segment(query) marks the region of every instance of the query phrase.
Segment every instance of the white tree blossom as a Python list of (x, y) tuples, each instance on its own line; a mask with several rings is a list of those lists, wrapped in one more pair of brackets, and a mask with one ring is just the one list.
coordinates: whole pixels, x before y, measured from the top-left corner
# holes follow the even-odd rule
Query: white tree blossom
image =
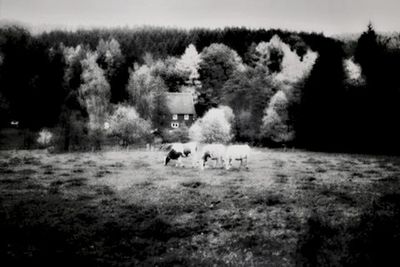
[(198, 69), (199, 71), (199, 65), (201, 61), (201, 57), (196, 48), (193, 44), (190, 44), (186, 49), (184, 53), (181, 57), (177, 62), (176, 66), (177, 70), (188, 74), (189, 79), (188, 83), (193, 85), (195, 81), (198, 80), (199, 76)]
[(228, 107), (212, 108), (204, 115), (202, 119), (198, 120), (195, 124), (193, 124), (189, 131), (189, 137), (193, 140), (202, 142), (207, 143), (227, 143), (232, 139), (231, 126), (230, 120), (231, 122), (234, 119), (232, 110)]
[[(308, 50), (302, 59), (296, 52), (291, 50), (290, 46), (282, 41), (278, 35), (273, 36), (269, 42), (262, 42), (257, 45), (256, 50), (258, 54), (258, 62), (257, 64), (265, 66), (270, 65), (272, 60), (279, 60), (276, 64), (280, 64), (280, 71), (273, 74), (275, 82), (286, 83), (293, 83), (297, 82), (302, 79), (309, 74), (318, 56), (318, 53)], [(279, 54), (278, 58), (272, 58), (273, 53)]]

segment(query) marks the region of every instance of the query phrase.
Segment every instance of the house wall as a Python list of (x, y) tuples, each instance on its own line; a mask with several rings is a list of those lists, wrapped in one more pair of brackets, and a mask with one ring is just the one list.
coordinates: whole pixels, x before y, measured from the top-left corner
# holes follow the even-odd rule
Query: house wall
[(178, 116), (177, 120), (173, 120), (173, 116), (172, 113), (169, 117), (168, 126), (172, 129), (174, 128), (170, 125), (173, 123), (179, 123), (179, 127), (184, 123), (189, 127), (193, 124), (196, 119), (196, 116), (192, 115), (194, 114), (189, 114), (189, 120), (184, 120), (184, 115), (186, 114), (178, 114)]

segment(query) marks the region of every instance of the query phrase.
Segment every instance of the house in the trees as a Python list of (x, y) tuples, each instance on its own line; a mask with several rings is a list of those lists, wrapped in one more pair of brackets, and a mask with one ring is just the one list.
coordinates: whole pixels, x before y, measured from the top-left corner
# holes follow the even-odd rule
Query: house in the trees
[(180, 127), (184, 124), (189, 127), (193, 124), (196, 119), (196, 114), (192, 94), (188, 93), (167, 93), (166, 98), (167, 106), (169, 111), (168, 124), (170, 128), (175, 129)]

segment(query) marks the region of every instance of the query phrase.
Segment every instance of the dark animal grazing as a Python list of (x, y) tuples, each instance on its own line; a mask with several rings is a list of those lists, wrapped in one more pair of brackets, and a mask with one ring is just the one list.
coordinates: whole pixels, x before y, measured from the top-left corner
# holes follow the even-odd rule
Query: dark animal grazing
[(184, 148), (182, 144), (180, 143), (174, 143), (170, 149), (165, 159), (164, 165), (166, 166), (171, 159), (173, 160), (177, 160), (179, 165), (182, 166), (183, 166), (181, 159), (183, 157), (185, 157)]
[(180, 162), (181, 157), (185, 156), (184, 155), (182, 152), (175, 151), (173, 148), (167, 155), (165, 159), (165, 161), (164, 165), (166, 166), (170, 160), (178, 160)]
[(194, 166), (196, 159), (195, 155), (197, 151), (197, 143), (195, 142), (191, 142), (187, 143), (176, 143), (165, 145), (165, 148), (168, 148), (169, 151), (165, 159), (164, 165), (167, 165), (168, 163), (171, 159), (176, 160), (177, 160), (179, 165), (183, 168), (183, 162), (182, 164), (181, 158), (183, 157), (187, 158), (187, 157), (191, 156), (192, 160), (192, 166)]

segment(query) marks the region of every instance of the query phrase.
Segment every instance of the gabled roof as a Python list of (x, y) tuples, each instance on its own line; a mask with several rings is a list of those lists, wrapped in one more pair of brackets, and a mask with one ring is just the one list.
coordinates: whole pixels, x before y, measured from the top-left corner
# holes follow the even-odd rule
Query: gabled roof
[(167, 92), (166, 97), (167, 106), (171, 114), (195, 114), (195, 110), (194, 105), (193, 98), (192, 94), (188, 93), (168, 93)]

